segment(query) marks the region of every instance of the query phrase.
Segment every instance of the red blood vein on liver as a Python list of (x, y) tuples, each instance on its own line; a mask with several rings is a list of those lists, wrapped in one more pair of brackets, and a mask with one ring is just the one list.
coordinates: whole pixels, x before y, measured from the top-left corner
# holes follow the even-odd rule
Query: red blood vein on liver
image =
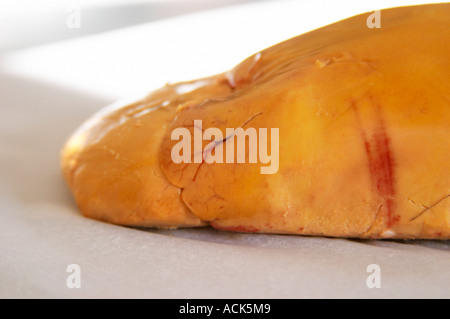
[(394, 162), (392, 153), (390, 140), (387, 134), (382, 115), (382, 111), (380, 105), (373, 103), (372, 104), (375, 109), (373, 113), (376, 117), (375, 121), (376, 123), (374, 128), (368, 128), (363, 126), (360, 116), (359, 111), (354, 101), (351, 106), (355, 113), (358, 121), (361, 137), (363, 141), (366, 155), (367, 155), (368, 165), (373, 186), (377, 193), (383, 200), (382, 208), (383, 214), (386, 219), (386, 226), (391, 227), (397, 221), (399, 217), (394, 215), (395, 203), (394, 199), (395, 195)]

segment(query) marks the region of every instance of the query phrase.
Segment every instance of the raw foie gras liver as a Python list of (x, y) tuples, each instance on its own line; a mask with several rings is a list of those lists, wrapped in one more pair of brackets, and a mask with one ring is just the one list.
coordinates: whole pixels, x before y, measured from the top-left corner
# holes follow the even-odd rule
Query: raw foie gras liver
[[(368, 13), (346, 19), (277, 44), (248, 58), (231, 70), (208, 78), (165, 86), (133, 104), (109, 108), (94, 116), (71, 137), (62, 152), (62, 164), (64, 175), (79, 207), (85, 216), (119, 224), (154, 227), (189, 227), (209, 225), (219, 229), (234, 231), (367, 238), (450, 238), (450, 94), (450, 4), (434, 4), (381, 10), (381, 28), (367, 28)], [(211, 153), (233, 141), (235, 136), (226, 136), (227, 128), (279, 129), (278, 161), (274, 174), (261, 174), (261, 167), (268, 164), (248, 162), (249, 143), (246, 144), (247, 160), (241, 163), (221, 162), (206, 163), (205, 153)], [(193, 135), (214, 127), (223, 132), (223, 138), (211, 148), (208, 140), (201, 141), (203, 160), (178, 163), (173, 160), (173, 150), (179, 142), (171, 134), (178, 128), (185, 128)], [(273, 142), (268, 136), (269, 151)]]

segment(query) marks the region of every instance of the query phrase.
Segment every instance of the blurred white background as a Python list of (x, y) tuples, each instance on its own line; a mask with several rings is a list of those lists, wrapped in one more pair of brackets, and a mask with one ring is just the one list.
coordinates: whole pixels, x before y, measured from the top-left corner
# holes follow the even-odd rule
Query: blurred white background
[[(138, 24), (179, 16), (184, 14), (233, 5), (258, 1), (263, 2), (271, 0), (141, 0), (4, 0), (0, 0), (0, 52), (15, 49), (19, 49), (41, 44), (53, 42)], [(80, 27), (66, 27), (71, 15), (76, 20), (77, 10), (82, 20)]]

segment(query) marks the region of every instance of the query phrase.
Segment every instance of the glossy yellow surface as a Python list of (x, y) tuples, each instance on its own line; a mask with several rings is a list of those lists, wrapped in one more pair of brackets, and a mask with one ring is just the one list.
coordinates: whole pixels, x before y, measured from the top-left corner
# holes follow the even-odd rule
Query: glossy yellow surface
[[(249, 57), (231, 71), (201, 80), (166, 86), (138, 102), (98, 115), (72, 136), (62, 153), (63, 172), (80, 209), (86, 216), (124, 225), (171, 227), (186, 227), (208, 225), (224, 230), (370, 238), (450, 238), (450, 18), (450, 3), (381, 10), (381, 28), (368, 29), (366, 21), (369, 14), (363, 14), (290, 39)], [(216, 127), (221, 129), (242, 127), (279, 128), (279, 170), (275, 175), (260, 174), (261, 163), (173, 163), (170, 152), (177, 141), (171, 141), (171, 132), (178, 127), (187, 127), (193, 132), (193, 120), (202, 120), (203, 128)]]

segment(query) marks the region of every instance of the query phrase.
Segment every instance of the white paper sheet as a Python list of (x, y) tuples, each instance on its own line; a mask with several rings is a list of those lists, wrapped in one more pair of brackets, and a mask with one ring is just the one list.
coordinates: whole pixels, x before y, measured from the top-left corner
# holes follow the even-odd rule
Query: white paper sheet
[[(276, 235), (228, 233), (211, 229), (140, 230), (108, 224), (82, 217), (75, 206), (62, 178), (59, 167), (59, 152), (66, 138), (89, 115), (117, 99), (138, 91), (154, 89), (160, 82), (216, 73), (227, 68), (253, 52), (306, 28), (315, 22), (295, 26), (294, 10), (298, 10), (300, 19), (308, 17), (307, 7), (317, 14), (319, 6), (309, 4), (302, 7), (296, 2), (286, 2), (282, 5), (273, 3), (205, 13), (24, 51), (4, 58), (0, 74), (0, 297), (5, 298), (450, 298), (450, 241), (368, 241)], [(230, 21), (232, 31), (243, 30), (226, 38), (222, 27), (210, 24), (210, 35), (217, 31), (224, 38), (212, 39), (207, 45), (201, 33), (184, 40), (188, 33), (211, 22), (212, 16), (217, 22)], [(71, 264), (79, 265), (81, 288), (68, 288), (67, 280), (74, 273), (66, 271)], [(369, 288), (368, 279), (373, 273), (367, 271), (369, 265), (379, 265), (381, 288)], [(272, 32), (262, 23), (269, 15), (278, 29)], [(209, 55), (220, 54), (220, 62), (199, 56), (199, 52)], [(146, 36), (152, 46), (139, 46)], [(254, 35), (253, 41), (247, 41), (250, 34)], [(233, 41), (238, 41), (239, 46), (232, 47)], [(163, 60), (164, 55), (176, 60)], [(223, 42), (229, 51), (223, 52)]]

